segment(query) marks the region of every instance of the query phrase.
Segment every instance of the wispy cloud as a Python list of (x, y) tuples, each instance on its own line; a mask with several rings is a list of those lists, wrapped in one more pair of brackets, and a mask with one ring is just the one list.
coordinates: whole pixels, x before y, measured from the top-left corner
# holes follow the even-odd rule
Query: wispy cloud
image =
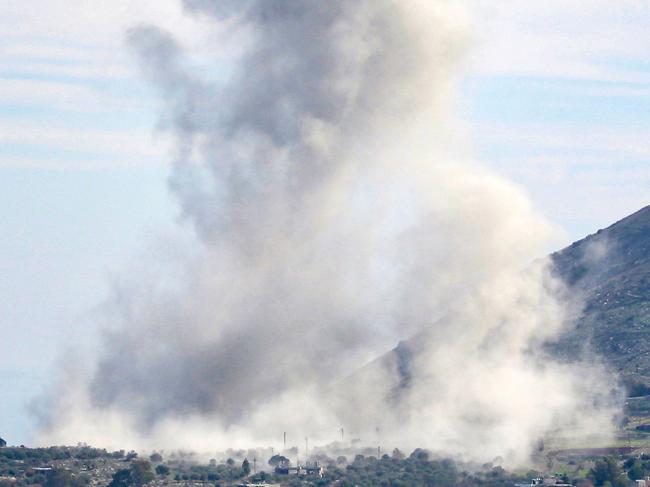
[(40, 123), (20, 123), (0, 121), (0, 144), (3, 148), (0, 152), (0, 164), (4, 167), (32, 167), (70, 169), (96, 169), (113, 166), (150, 165), (161, 165), (166, 163), (166, 153), (167, 145), (163, 139), (154, 139), (149, 130), (132, 130), (116, 131), (87, 128), (53, 127)]
[[(631, 162), (643, 159), (650, 161), (650, 127), (610, 127), (605, 125), (563, 124), (528, 123), (504, 124), (494, 123), (486, 126), (482, 124), (475, 128), (474, 139), (479, 144), (516, 148), (533, 153), (541, 151), (544, 155), (542, 159), (550, 161), (558, 159), (569, 161), (575, 156), (575, 162), (582, 164), (586, 162), (592, 163), (626, 160)], [(516, 158), (522, 154), (514, 154)], [(531, 160), (530, 156), (525, 160)]]
[[(113, 94), (86, 83), (74, 83), (66, 81), (61, 81), (42, 79), (14, 78), (0, 78), (0, 102), (7, 105), (20, 106), (39, 106), (48, 110), (71, 110), (83, 112), (100, 113), (117, 106), (123, 107), (125, 103), (132, 105), (138, 104), (142, 109), (144, 107), (141, 101), (131, 98), (117, 97)], [(10, 114), (5, 113), (5, 117)]]
[[(176, 0), (117, 0), (109, 2), (96, 1), (71, 3), (63, 0), (48, 0), (37, 7), (15, 0), (6, 0), (0, 7), (0, 56), (4, 60), (0, 69), (0, 142), (3, 146), (0, 164), (4, 167), (88, 168), (159, 164), (163, 162), (161, 141), (152, 139), (156, 105), (151, 91), (141, 80), (133, 59), (124, 43), (127, 30), (140, 23), (154, 22), (173, 28), (182, 40), (191, 44), (201, 41), (200, 22), (192, 21), (183, 13), (181, 3)], [(122, 127), (106, 129), (108, 119), (113, 126), (119, 116), (123, 117)], [(29, 116), (30, 123), (23, 121), (29, 113), (39, 116)], [(145, 126), (141, 123), (144, 118), (149, 122)]]
[(616, 1), (594, 0), (587, 3), (578, 0), (534, 2), (519, 0), (504, 2), (490, 2), (483, 0), (471, 0), (476, 21), (481, 27), (472, 67), (480, 73), (494, 75), (518, 75), (600, 80), (634, 83), (649, 83), (650, 79), (647, 68), (647, 54), (650, 50), (650, 39), (647, 35), (650, 12), (649, 3), (630, 0)]

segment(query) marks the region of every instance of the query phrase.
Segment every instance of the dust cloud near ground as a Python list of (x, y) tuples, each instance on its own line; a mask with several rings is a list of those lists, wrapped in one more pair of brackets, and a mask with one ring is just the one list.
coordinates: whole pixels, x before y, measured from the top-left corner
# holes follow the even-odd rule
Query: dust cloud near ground
[[(609, 434), (616, 403), (611, 378), (597, 362), (562, 364), (544, 354), (542, 344), (569, 326), (562, 285), (553, 278), (545, 262), (539, 261), (556, 229), (537, 212), (521, 189), (467, 158), (451, 112), (455, 78), (473, 36), (463, 6), (453, 1), (341, 0), (214, 1), (185, 0), (186, 13), (214, 29), (206, 50), (215, 56), (200, 64), (171, 34), (151, 25), (132, 28), (127, 41), (140, 58), (145, 76), (159, 89), (163, 103), (161, 130), (175, 142), (169, 184), (182, 212), (179, 232), (193, 232), (192, 244), (144, 260), (117, 286), (105, 304), (103, 332), (97, 350), (86, 351), (83, 359), (66, 361), (61, 382), (40, 403), (46, 411), (40, 443), (88, 443), (99, 446), (206, 450), (279, 445), (283, 432), (325, 443), (337, 439), (341, 427), (367, 442), (402, 448), (424, 447), (472, 460), (489, 460), (499, 456), (512, 463), (525, 462), (537, 441), (549, 432), (567, 430), (576, 435)], [(406, 382), (399, 362), (388, 358), (368, 364), (407, 338), (412, 349)]]

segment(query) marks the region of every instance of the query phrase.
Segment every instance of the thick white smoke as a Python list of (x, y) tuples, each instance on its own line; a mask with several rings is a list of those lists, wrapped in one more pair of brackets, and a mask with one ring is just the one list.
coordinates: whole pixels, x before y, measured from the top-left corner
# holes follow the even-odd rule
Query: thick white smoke
[[(279, 444), (283, 430), (315, 442), (335, 440), (341, 426), (370, 442), (402, 447), (426, 447), (481, 460), (500, 455), (516, 462), (526, 459), (535, 440), (556, 429), (607, 432), (611, 410), (594, 406), (604, 386), (592, 365), (561, 365), (543, 354), (541, 345), (559, 334), (566, 322), (561, 288), (542, 263), (530, 264), (543, 253), (553, 228), (534, 210), (521, 190), (477, 165), (452, 157), (455, 138), (448, 111), (453, 94), (453, 74), (467, 44), (468, 29), (464, 11), (456, 2), (443, 0), (184, 0), (187, 11), (215, 27), (214, 44), (237, 42), (237, 59), (226, 74), (221, 60), (215, 59), (214, 76), (199, 72), (171, 35), (151, 26), (136, 27), (128, 36), (150, 78), (160, 89), (167, 107), (162, 122), (177, 143), (170, 185), (196, 235), (196, 247), (168, 264), (154, 258), (109, 301), (108, 325), (93, 364), (68, 375), (40, 441), (122, 446), (206, 449)], [(402, 339), (408, 339), (396, 351), (370, 364)]]

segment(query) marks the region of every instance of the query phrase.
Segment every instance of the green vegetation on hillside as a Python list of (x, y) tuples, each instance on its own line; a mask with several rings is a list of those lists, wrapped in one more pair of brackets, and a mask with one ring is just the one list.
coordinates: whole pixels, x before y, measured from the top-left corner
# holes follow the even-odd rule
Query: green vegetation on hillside
[(650, 205), (605, 229), (576, 242), (551, 256), (556, 272), (569, 285), (569, 297), (583, 307), (583, 312), (572, 329), (555, 344), (555, 349), (568, 359), (578, 356), (586, 349), (594, 351), (615, 368), (623, 377), (631, 395), (644, 395), (650, 392), (639, 388), (650, 383)]

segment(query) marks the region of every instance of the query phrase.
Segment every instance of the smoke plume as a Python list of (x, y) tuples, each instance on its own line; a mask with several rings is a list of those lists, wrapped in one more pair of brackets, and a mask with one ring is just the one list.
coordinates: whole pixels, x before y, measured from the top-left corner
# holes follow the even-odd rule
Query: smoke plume
[[(555, 231), (516, 186), (458, 155), (457, 136), (449, 113), (456, 71), (470, 42), (465, 10), (455, 2), (444, 0), (185, 0), (186, 11), (214, 29), (210, 63), (197, 64), (172, 35), (153, 26), (135, 27), (127, 37), (165, 103), (161, 126), (175, 142), (170, 183), (195, 242), (147, 259), (116, 287), (107, 305), (101, 345), (89, 363), (67, 374), (42, 433), (41, 441), (123, 446), (207, 449), (280, 444), (283, 432), (315, 442), (336, 440), (341, 427), (369, 443), (382, 442), (386, 447), (426, 447), (471, 459), (525, 461), (537, 439), (566, 428), (575, 434), (608, 431), (611, 411), (603, 406), (604, 372), (591, 363), (561, 364), (544, 354), (542, 345), (567, 327), (562, 287), (539, 257)], [(382, 358), (401, 339), (400, 347)]]

